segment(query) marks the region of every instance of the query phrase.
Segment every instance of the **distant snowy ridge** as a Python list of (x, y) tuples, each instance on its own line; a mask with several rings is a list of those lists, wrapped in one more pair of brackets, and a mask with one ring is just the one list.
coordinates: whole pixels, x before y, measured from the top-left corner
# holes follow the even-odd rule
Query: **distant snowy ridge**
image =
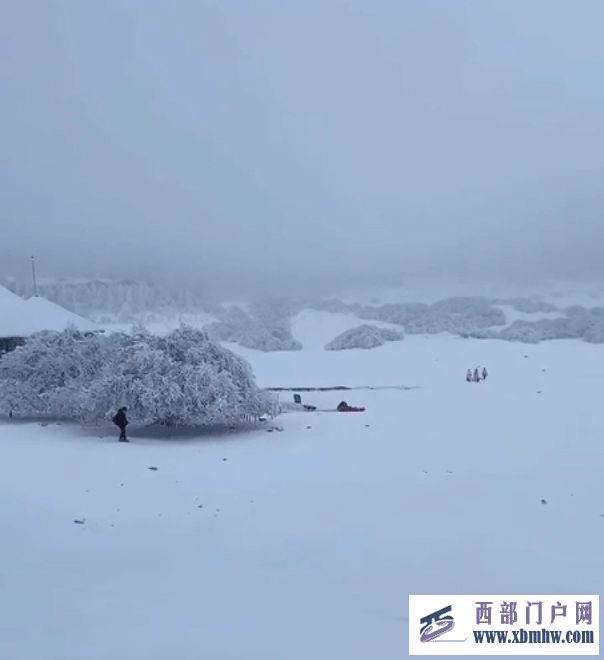
[[(409, 301), (403, 290), (398, 292), (399, 302), (381, 303), (379, 298), (372, 297), (369, 304), (338, 300), (297, 300), (282, 298), (235, 304), (208, 303), (202, 296), (183, 289), (174, 289), (131, 280), (65, 280), (41, 281), (40, 288), (44, 296), (65, 308), (85, 315), (106, 327), (110, 325), (123, 329), (135, 322), (142, 322), (148, 327), (163, 332), (173, 330), (184, 317), (195, 327), (205, 327), (214, 339), (265, 352), (296, 351), (312, 346), (316, 350), (332, 344), (342, 332), (347, 332), (360, 324), (343, 320), (352, 319), (370, 322), (372, 326), (387, 327), (407, 335), (449, 333), (456, 336), (536, 343), (553, 339), (575, 338), (592, 343), (604, 343), (604, 307), (558, 306), (551, 301), (515, 296), (454, 296), (429, 303)], [(316, 321), (325, 326), (321, 341), (297, 335), (301, 315), (310, 323), (313, 313), (322, 314)], [(365, 339), (352, 340), (348, 334), (345, 341), (360, 341), (360, 347), (380, 346), (383, 339), (365, 330)], [(0, 299), (0, 313), (14, 302), (16, 296), (5, 290)], [(604, 301), (593, 292), (577, 299)], [(560, 296), (561, 302), (569, 302), (572, 291)], [(396, 297), (392, 291), (388, 300), (393, 301)], [(326, 336), (330, 327), (334, 329), (331, 335)], [(12, 287), (17, 291), (18, 287), (13, 281)], [(339, 320), (332, 323), (329, 316)]]
[[(37, 285), (39, 295), (77, 314), (91, 318), (99, 322), (127, 322), (144, 320), (139, 315), (147, 315), (151, 312), (160, 316), (173, 316), (178, 313), (204, 311), (208, 305), (204, 296), (185, 287), (163, 285), (142, 280), (99, 278), (39, 278)], [(30, 284), (10, 278), (7, 282), (8, 289), (20, 296), (29, 297), (33, 292)]]

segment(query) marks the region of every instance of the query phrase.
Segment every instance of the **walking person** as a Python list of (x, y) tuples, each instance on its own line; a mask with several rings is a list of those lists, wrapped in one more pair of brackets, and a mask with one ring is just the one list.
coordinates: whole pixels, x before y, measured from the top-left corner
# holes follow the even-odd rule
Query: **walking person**
[(471, 382), (472, 380), (472, 370), (470, 369), (468, 369), (466, 375), (466, 380), (467, 382)]
[(112, 419), (113, 423), (120, 428), (119, 442), (129, 442), (126, 436), (126, 427), (129, 423), (126, 417), (127, 408), (123, 407), (118, 410), (116, 415)]
[(473, 376), (473, 381), (475, 382), (479, 382), (480, 380), (480, 376), (479, 372), (478, 367), (474, 369)]
[(488, 374), (486, 368), (487, 367), (483, 367), (482, 372), (482, 379), (485, 380), (486, 380)]

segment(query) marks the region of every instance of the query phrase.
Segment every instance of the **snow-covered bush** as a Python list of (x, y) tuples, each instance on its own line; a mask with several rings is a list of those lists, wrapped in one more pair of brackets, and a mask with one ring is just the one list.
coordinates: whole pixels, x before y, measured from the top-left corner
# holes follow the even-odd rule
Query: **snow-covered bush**
[(593, 308), (589, 309), (579, 306), (573, 306), (564, 310), (565, 317), (551, 319), (543, 318), (533, 322), (522, 320), (516, 321), (509, 326), (497, 332), (492, 330), (490, 332), (493, 337), (504, 340), (528, 343), (538, 343), (544, 341), (567, 339), (580, 339), (592, 343), (604, 343), (604, 308)]
[(206, 326), (206, 330), (210, 336), (217, 341), (236, 341), (236, 337), (249, 326), (253, 322), (250, 316), (242, 309), (236, 306), (231, 306), (227, 308), (221, 308), (214, 310), (214, 314), (219, 320)]
[(275, 306), (260, 307), (260, 303), (256, 303), (255, 311), (264, 316), (264, 320), (251, 317), (239, 307), (232, 307), (224, 311), (220, 316), (220, 320), (207, 326), (206, 330), (211, 337), (217, 341), (233, 342), (245, 347), (266, 352), (275, 351), (285, 351), (302, 350), (302, 344), (294, 339), (291, 332), (289, 318), (280, 318), (289, 308), (285, 305), (281, 307)]
[(543, 340), (543, 330), (534, 324), (536, 323), (520, 320), (518, 320), (513, 322), (510, 326), (498, 332), (496, 336), (500, 339), (510, 341), (535, 344)]
[(239, 422), (277, 412), (277, 401), (275, 397), (257, 387), (249, 364), (211, 339), (205, 332), (184, 325), (164, 337), (156, 337), (139, 325), (130, 335), (119, 333), (81, 333), (72, 329), (61, 332), (43, 332), (32, 336), (25, 345), (5, 356), (0, 363), (0, 410), (29, 415), (47, 415), (53, 418), (91, 422), (109, 419), (120, 406), (127, 406), (131, 420), (139, 422), (190, 426)]
[(427, 305), (423, 303), (406, 303), (404, 304), (389, 304), (378, 307), (365, 306), (363, 307), (358, 306), (354, 309), (349, 310), (362, 319), (380, 321), (404, 326), (425, 316), (429, 309)]
[(302, 304), (294, 301), (288, 298), (279, 298), (254, 302), (248, 306), (250, 315), (267, 326), (271, 326), (281, 324), (288, 321), (303, 308)]
[(464, 338), (487, 339), (494, 339), (498, 338), (496, 331), (491, 330), (483, 328), (479, 328), (466, 332), (460, 332), (459, 335)]
[(548, 302), (538, 301), (522, 298), (505, 298), (493, 300), (494, 304), (501, 305), (509, 305), (519, 312), (528, 314), (539, 313), (549, 313), (558, 311), (558, 308), (553, 304)]
[(405, 338), (401, 331), (380, 328), (368, 325), (362, 325), (344, 332), (338, 336), (325, 346), (325, 350), (344, 350), (357, 348), (368, 349), (380, 346), (384, 344), (388, 341), (399, 341)]
[(344, 313), (352, 311), (351, 306), (337, 299), (331, 299), (309, 303), (305, 306), (309, 309), (325, 312), (336, 313)]
[(583, 340), (589, 343), (599, 344), (604, 343), (604, 323), (596, 323), (594, 322), (586, 332), (583, 336)]
[(294, 339), (288, 326), (281, 324), (269, 326), (256, 322), (251, 324), (233, 337), (232, 341), (236, 341), (241, 346), (266, 352), (279, 351), (297, 351), (303, 348), (302, 344)]
[(457, 297), (443, 300), (429, 306), (423, 303), (390, 304), (379, 307), (363, 307), (353, 312), (360, 318), (368, 320), (376, 320), (401, 325), (408, 334), (437, 334), (443, 332), (464, 335), (477, 329), (505, 325), (506, 319), (504, 312), (495, 306), (487, 298), (473, 297)]
[(492, 303), (489, 299), (482, 297), (471, 297), (459, 296), (445, 299), (433, 303), (429, 308), (434, 312), (448, 314), (472, 314), (479, 315), (488, 313), (492, 307)]

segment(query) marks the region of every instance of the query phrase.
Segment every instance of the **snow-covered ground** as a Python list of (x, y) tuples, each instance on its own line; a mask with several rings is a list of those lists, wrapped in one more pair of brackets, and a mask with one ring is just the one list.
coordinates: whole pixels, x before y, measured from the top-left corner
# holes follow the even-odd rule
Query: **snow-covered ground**
[[(251, 361), (261, 386), (405, 385), (417, 388), (304, 393), (303, 400), (324, 409), (343, 400), (368, 407), (364, 414), (289, 413), (255, 431), (159, 438), (145, 429), (132, 429), (130, 444), (118, 444), (116, 428), (95, 429), (4, 420), (0, 424), (0, 657), (12, 660), (304, 660), (394, 660), (408, 655), (408, 594), (599, 594), (602, 590), (601, 549), (604, 538), (604, 500), (601, 487), (604, 372), (604, 349), (568, 339), (529, 346), (499, 341), (464, 340), (447, 335), (412, 337), (370, 351), (323, 352), (321, 330), (314, 338), (307, 327), (308, 351), (265, 354), (232, 346)], [(485, 383), (465, 383), (466, 368), (485, 365), (491, 374)]]

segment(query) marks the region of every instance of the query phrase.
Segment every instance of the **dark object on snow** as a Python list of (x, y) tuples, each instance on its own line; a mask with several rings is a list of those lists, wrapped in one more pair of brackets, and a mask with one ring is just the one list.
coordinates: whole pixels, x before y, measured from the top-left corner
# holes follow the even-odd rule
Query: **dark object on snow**
[(156, 467), (149, 467), (148, 469), (153, 471), (157, 471), (159, 469)]
[(120, 428), (119, 442), (128, 442), (126, 435), (126, 427), (129, 423), (126, 416), (127, 407), (122, 407), (112, 419), (113, 423)]
[(79, 524), (85, 524), (85, 519), (81, 519), (83, 520), (74, 520), (74, 523)]
[(300, 394), (295, 394), (293, 395), (294, 403), (299, 404), (301, 404), (302, 401), (301, 396)]
[(541, 502), (542, 504), (546, 504), (547, 503), (545, 499), (542, 499)]
[(316, 410), (316, 406), (304, 404), (303, 406), (305, 410), (309, 411), (313, 411)]
[(362, 412), (366, 409), (364, 407), (362, 408), (358, 407), (350, 406), (344, 401), (342, 401), (337, 407), (337, 411), (340, 412)]

